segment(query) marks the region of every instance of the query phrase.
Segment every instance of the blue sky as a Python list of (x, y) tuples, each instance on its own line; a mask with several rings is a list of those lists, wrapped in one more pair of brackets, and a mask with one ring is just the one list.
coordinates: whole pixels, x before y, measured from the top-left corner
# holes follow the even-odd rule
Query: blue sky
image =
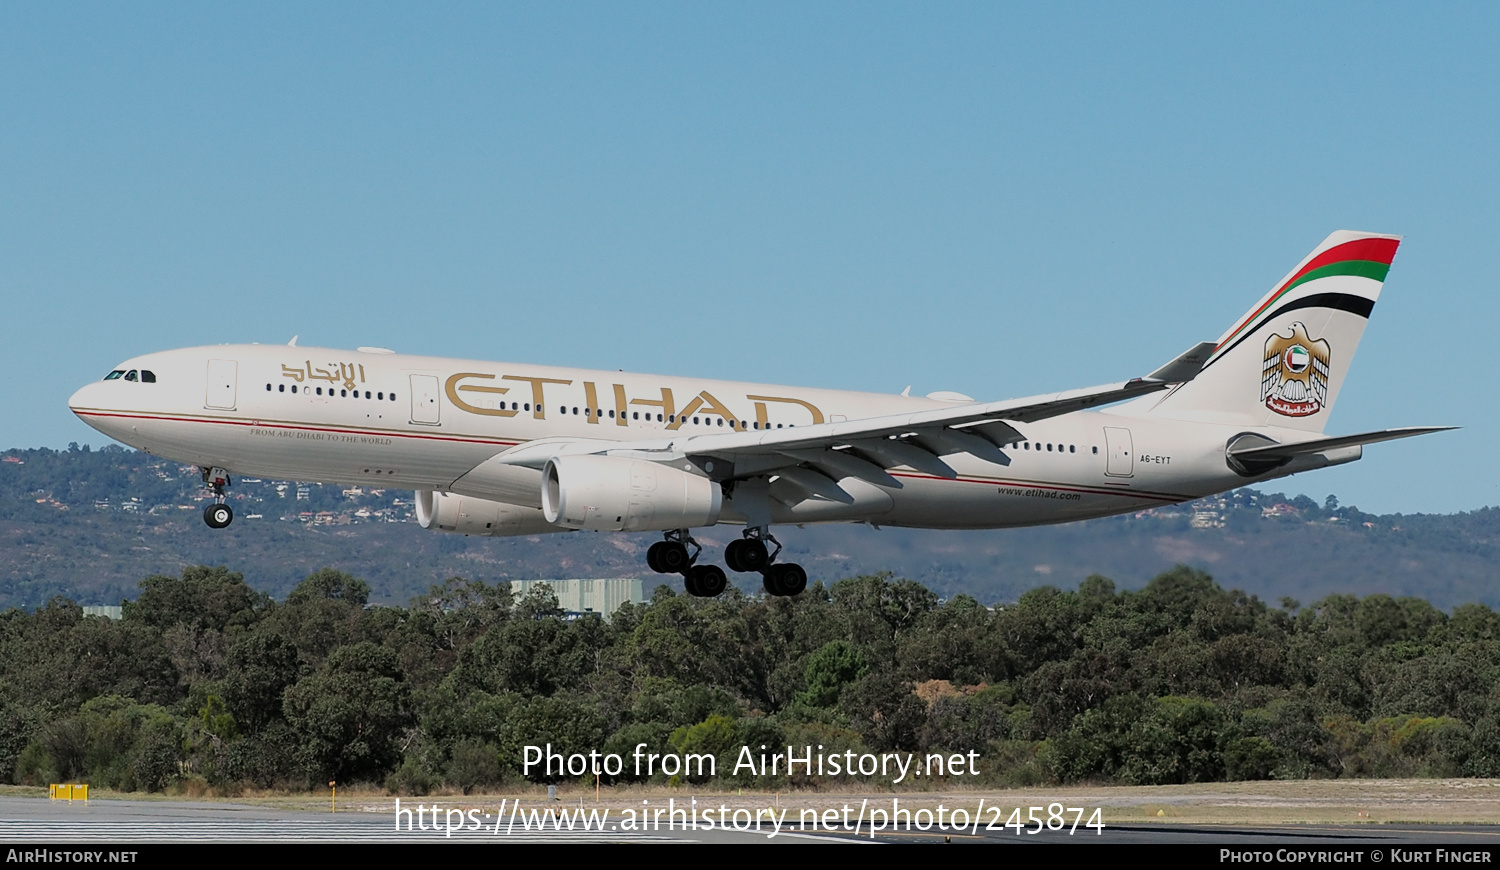
[(1214, 338), (1333, 229), (1351, 228), (1406, 236), (1329, 427), (1334, 434), (1418, 423), (1463, 425), (1462, 431), (1369, 448), (1362, 462), (1285, 481), (1286, 488), (1380, 512), (1459, 511), (1500, 503), (1500, 462), (1485, 433), (1495, 430), (1492, 250), (1500, 221), (1498, 7), (1493, 5), (957, 4), (0, 4), (0, 363), (0, 448), (104, 442), (66, 410), (66, 396), (132, 354), (173, 347), (243, 341), (386, 346), (403, 351), (891, 392), (953, 390), (992, 400), (1142, 375), (1197, 341)]

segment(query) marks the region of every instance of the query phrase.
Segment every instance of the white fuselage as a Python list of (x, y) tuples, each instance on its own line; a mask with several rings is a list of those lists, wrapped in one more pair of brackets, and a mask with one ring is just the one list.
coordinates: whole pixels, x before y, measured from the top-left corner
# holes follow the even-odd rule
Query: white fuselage
[[(86, 385), (71, 398), (70, 407), (88, 424), (120, 442), (177, 461), (261, 477), (466, 493), (460, 479), (481, 463), (509, 449), (543, 439), (616, 441), (659, 440), (665, 436), (785, 428), (952, 406), (936, 399), (526, 365), (275, 345), (226, 345), (153, 353), (121, 363), (118, 369), (153, 373), (154, 383), (116, 378)], [(1004, 448), (1010, 464), (998, 464), (960, 453), (945, 457), (958, 475), (952, 480), (902, 467), (890, 470), (902, 487), (859, 486), (854, 503), (811, 502), (798, 508), (776, 505), (775, 522), (862, 521), (883, 525), (961, 529), (1040, 525), (1109, 515), (1189, 500), (1251, 482), (1329, 464), (1328, 460), (1297, 462), (1257, 479), (1236, 475), (1225, 463), (1225, 444), (1246, 430), (1282, 437), (1276, 428), (1219, 425), (1144, 417), (1137, 408), (1157, 398), (1148, 396), (1106, 412), (1077, 412), (1018, 427), (1026, 439)], [(744, 521), (729, 499), (721, 521)]]

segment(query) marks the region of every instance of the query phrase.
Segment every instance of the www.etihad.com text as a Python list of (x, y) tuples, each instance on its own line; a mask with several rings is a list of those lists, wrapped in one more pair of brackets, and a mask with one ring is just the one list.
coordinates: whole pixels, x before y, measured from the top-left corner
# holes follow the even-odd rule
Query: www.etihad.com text
[[(859, 806), (848, 805), (820, 810), (770, 806), (755, 808), (699, 805), (696, 800), (681, 802), (675, 798), (655, 807), (646, 799), (639, 809), (527, 806), (518, 800), (502, 800), (497, 811), (451, 808), (422, 804), (404, 807), (396, 800), (396, 831), (432, 831), (448, 837), (464, 832), (486, 832), (497, 835), (549, 832), (619, 832), (724, 831), (761, 832), (772, 838), (785, 831), (857, 833), (874, 837), (883, 832), (937, 831), (952, 832), (1008, 831), (1035, 834), (1045, 831), (1075, 833), (1086, 812), (1083, 808), (1031, 807), (1029, 817), (1023, 817), (1019, 808), (1009, 810), (980, 799), (975, 807), (903, 807), (901, 798), (892, 798), (888, 807), (862, 800)], [(1084, 827), (1101, 834), (1104, 824), (1096, 807)]]

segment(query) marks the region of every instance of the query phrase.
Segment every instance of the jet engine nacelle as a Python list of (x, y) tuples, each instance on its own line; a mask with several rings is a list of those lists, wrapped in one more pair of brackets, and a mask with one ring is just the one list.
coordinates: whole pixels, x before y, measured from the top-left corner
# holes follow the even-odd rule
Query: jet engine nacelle
[(662, 531), (714, 525), (717, 521), (723, 501), (720, 485), (705, 477), (655, 462), (617, 457), (590, 455), (570, 455), (550, 458), (543, 472), (542, 511), (547, 521), (561, 528), (603, 531)]
[(417, 491), (415, 500), (418, 523), (423, 528), (468, 535), (501, 537), (550, 533), (564, 530), (547, 522), (541, 511), (534, 508), (443, 492)]

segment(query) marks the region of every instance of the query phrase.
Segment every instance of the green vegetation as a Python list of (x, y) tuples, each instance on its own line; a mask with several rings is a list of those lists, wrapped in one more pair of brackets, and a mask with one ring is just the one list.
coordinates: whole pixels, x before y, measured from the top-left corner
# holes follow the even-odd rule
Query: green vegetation
[[(519, 779), (523, 746), (550, 743), (556, 752), (694, 752), (717, 756), (720, 786), (812, 786), (806, 775), (736, 779), (731, 772), (741, 746), (822, 746), (824, 751), (979, 752), (986, 785), (1093, 781), (1148, 784), (1273, 778), (1500, 775), (1500, 616), (1481, 604), (1446, 613), (1414, 598), (1331, 596), (1306, 607), (1289, 600), (1275, 608), (1182, 566), (1134, 592), (1092, 575), (1073, 592), (1045, 586), (993, 610), (964, 595), (942, 600), (920, 584), (883, 575), (853, 577), (788, 600), (729, 593), (717, 600), (689, 599), (661, 586), (648, 604), (624, 607), (612, 620), (564, 618), (546, 590), (515, 601), (507, 588), (454, 578), (401, 608), (368, 606), (369, 586), (339, 570), (316, 571), (279, 604), (225, 568), (191, 567), (176, 577), (148, 577), (120, 621), (87, 617), (69, 600), (0, 614), (0, 777), (23, 784), (75, 779), (118, 789), (312, 787), (329, 781), (382, 783), (396, 793), (423, 794), (440, 786), (469, 792)], [(630, 768), (606, 782), (636, 780)]]

